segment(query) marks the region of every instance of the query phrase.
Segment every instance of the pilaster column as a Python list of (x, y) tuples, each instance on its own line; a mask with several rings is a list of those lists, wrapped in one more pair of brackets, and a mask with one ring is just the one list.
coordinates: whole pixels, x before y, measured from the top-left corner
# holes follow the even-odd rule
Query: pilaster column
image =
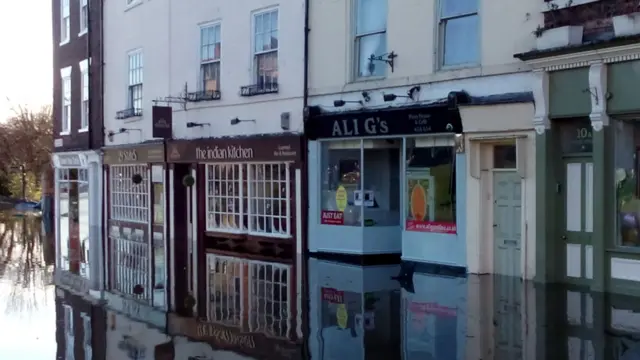
[(551, 125), (548, 115), (549, 99), (549, 73), (543, 69), (533, 70), (533, 85), (532, 89), (534, 100), (534, 112), (533, 125), (535, 130), (538, 135), (543, 135), (545, 131), (549, 129)]
[(100, 162), (100, 156), (96, 153), (87, 155), (87, 160), (89, 187), (89, 251), (90, 273), (90, 290), (100, 290), (104, 289), (103, 279), (104, 267), (103, 259), (102, 222), (102, 210), (103, 206), (102, 185), (102, 168)]

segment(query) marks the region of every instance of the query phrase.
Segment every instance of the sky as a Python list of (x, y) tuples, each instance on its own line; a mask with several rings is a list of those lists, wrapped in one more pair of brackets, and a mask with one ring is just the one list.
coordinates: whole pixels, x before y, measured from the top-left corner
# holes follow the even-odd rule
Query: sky
[(24, 105), (35, 108), (52, 103), (52, 49), (51, 0), (34, 0), (4, 1), (0, 0), (0, 47), (2, 51), (0, 57), (0, 122), (12, 114), (11, 108), (16, 105)]

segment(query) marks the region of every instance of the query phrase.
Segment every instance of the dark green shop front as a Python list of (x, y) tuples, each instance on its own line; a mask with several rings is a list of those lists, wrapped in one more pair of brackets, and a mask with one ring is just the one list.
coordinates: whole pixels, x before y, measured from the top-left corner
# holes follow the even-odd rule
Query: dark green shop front
[[(607, 291), (629, 294), (640, 294), (640, 182), (638, 177), (640, 148), (640, 60), (598, 65), (605, 68), (594, 73), (593, 68), (584, 67), (548, 72), (548, 115), (550, 126), (536, 137), (536, 192), (537, 274), (537, 281), (566, 283), (596, 291)], [(594, 87), (594, 78), (601, 82)]]

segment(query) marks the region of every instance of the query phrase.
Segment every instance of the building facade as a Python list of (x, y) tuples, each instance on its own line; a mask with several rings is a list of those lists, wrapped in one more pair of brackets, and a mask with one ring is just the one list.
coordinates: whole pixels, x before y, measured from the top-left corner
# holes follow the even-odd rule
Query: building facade
[[(513, 49), (529, 49), (535, 41), (530, 35), (539, 19), (526, 17), (540, 7), (534, 2), (523, 2), (516, 6), (507, 0), (487, 1), (468, 0), (406, 3), (399, 0), (353, 1), (312, 3), (310, 11), (309, 54), (309, 104), (305, 128), (309, 150), (309, 251), (313, 253), (350, 256), (377, 255), (401, 255), (402, 260), (442, 264), (471, 272), (509, 272), (516, 276), (524, 276), (534, 257), (524, 244), (535, 239), (533, 221), (534, 211), (522, 200), (535, 189), (534, 174), (526, 171), (534, 153), (532, 81), (526, 67), (512, 58)], [(505, 19), (502, 15), (506, 7), (523, 16)], [(496, 225), (484, 227), (488, 218)]]
[(537, 279), (547, 282), (563, 282), (583, 286), (591, 290), (636, 293), (640, 288), (640, 279), (637, 275), (640, 263), (637, 253), (638, 242), (638, 126), (637, 122), (640, 105), (633, 94), (640, 64), (638, 53), (638, 12), (629, 1), (581, 1), (543, 8), (544, 23), (536, 33), (536, 49), (516, 54), (517, 58), (533, 67), (534, 78), (536, 146), (536, 225), (538, 237), (536, 253), (541, 255), (537, 261)]
[(74, 1), (64, 0), (54, 0), (52, 4), (54, 81), (53, 114), (54, 151), (52, 157), (54, 172), (54, 222), (56, 250), (56, 284), (78, 294), (89, 294), (90, 289), (98, 291), (102, 286), (101, 251), (100, 231), (102, 211), (100, 149), (102, 145), (102, 98), (91, 94), (100, 94), (102, 87), (102, 2), (91, 0)]

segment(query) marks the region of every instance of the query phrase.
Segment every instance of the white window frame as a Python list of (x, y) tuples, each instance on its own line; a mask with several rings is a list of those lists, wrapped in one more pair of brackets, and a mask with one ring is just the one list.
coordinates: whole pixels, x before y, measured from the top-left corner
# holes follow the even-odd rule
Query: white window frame
[(82, 312), (81, 316), (83, 320), (83, 339), (84, 359), (93, 359), (92, 344), (92, 323), (90, 315), (86, 313)]
[[(127, 92), (126, 90), (127, 98), (127, 109), (134, 109), (134, 116), (141, 116), (144, 105), (144, 83), (143, 79), (144, 73), (144, 58), (142, 49), (136, 49), (131, 51), (127, 55)], [(132, 68), (132, 61), (135, 57), (139, 57), (140, 65), (139, 67)], [(135, 96), (136, 91), (140, 92), (139, 98)], [(136, 102), (140, 106), (136, 108)]]
[[(476, 55), (476, 60), (472, 62), (457, 64), (450, 64), (452, 65), (445, 64), (445, 56), (446, 26), (448, 21), (462, 18), (475, 16), (480, 17), (480, 0), (439, 0), (436, 14), (439, 26), (438, 27), (438, 36), (437, 41), (438, 45), (437, 49), (438, 53), (438, 61), (436, 64), (436, 70), (446, 70), (460, 68), (466, 68), (476, 66), (480, 64), (481, 48), (480, 40), (481, 42), (480, 28), (477, 29), (476, 36), (476, 40), (478, 44), (478, 52)], [(442, 8), (447, 1), (476, 1), (476, 11), (448, 17), (442, 17)]]
[(88, 21), (89, 17), (88, 0), (79, 0), (80, 9), (79, 13), (79, 17), (80, 31), (78, 35), (78, 36), (82, 36), (88, 32)]
[[(141, 165), (111, 165), (109, 173), (110, 181), (110, 219), (142, 224), (148, 224), (150, 220), (150, 205), (149, 201), (151, 200), (150, 191), (151, 188), (148, 165), (145, 164)], [(133, 184), (132, 177), (135, 173), (142, 176), (142, 182), (139, 184)]]
[[(291, 285), (291, 277), (292, 267), (289, 265), (269, 262), (249, 260), (248, 263), (249, 306), (248, 319), (249, 332), (257, 332), (262, 333), (270, 337), (288, 339), (290, 338), (292, 327), (291, 304), (292, 306)], [(276, 297), (283, 292), (276, 290), (274, 284), (286, 288), (286, 302)], [(274, 304), (279, 304), (279, 314)], [(270, 267), (270, 276), (267, 275), (267, 271)], [(284, 325), (283, 328), (275, 324)], [(280, 279), (276, 278), (277, 273)]]
[(72, 88), (71, 79), (72, 67), (71, 66), (60, 69), (61, 83), (61, 120), (60, 135), (69, 135), (71, 132), (71, 124), (72, 102)]
[[(240, 234), (247, 233), (253, 235), (277, 238), (292, 238), (291, 219), (291, 200), (293, 196), (290, 178), (291, 162), (268, 162), (260, 163), (250, 162), (248, 163), (206, 163), (205, 168), (205, 180), (207, 185), (205, 195), (206, 217), (206, 231)], [(255, 178), (256, 169), (275, 166), (283, 167), (285, 179), (277, 179)], [(265, 190), (267, 182), (273, 188), (274, 182), (284, 187), (284, 194), (281, 190), (277, 198), (258, 195), (254, 188), (261, 183)], [(262, 201), (264, 207), (268, 205), (274, 210), (274, 204), (280, 205), (277, 214), (267, 214), (258, 212), (255, 203)], [(224, 184), (226, 189), (237, 189), (238, 194), (232, 196), (219, 194), (215, 194), (216, 186)], [(254, 224), (254, 222), (271, 220), (271, 230), (257, 228)], [(220, 217), (220, 222), (228, 224), (233, 220), (234, 226), (223, 226), (223, 224), (216, 224), (216, 216)], [(227, 205), (227, 211), (218, 210), (215, 205), (223, 205)], [(228, 210), (230, 201), (232, 202), (233, 210)], [(224, 177), (222, 170), (230, 169)], [(274, 226), (273, 219), (278, 220), (278, 226)], [(283, 201), (285, 210), (281, 210)], [(244, 220), (246, 215), (247, 224)], [(245, 194), (245, 183), (247, 190)], [(237, 218), (239, 223), (235, 224)]]
[[(280, 18), (279, 7), (273, 7), (255, 12), (252, 15), (251, 35), (252, 39), (251, 43), (252, 51), (251, 50), (253, 69), (252, 73), (253, 81), (257, 87), (260, 83), (259, 79), (261, 78), (259, 66), (259, 57), (266, 55), (275, 54), (276, 59), (275, 66), (275, 71), (278, 75), (275, 84), (275, 89), (279, 88), (279, 64), (280, 26)], [(256, 23), (258, 17), (276, 12), (278, 21), (274, 29), (273, 25), (269, 30), (269, 32), (277, 32), (278, 46), (268, 50), (256, 51), (256, 39), (258, 35), (263, 35), (264, 32), (257, 33)], [(273, 83), (268, 87), (264, 86), (257, 89), (261, 90), (271, 90), (274, 88)]]
[[(199, 78), (198, 90), (203, 91), (220, 91), (221, 78), (221, 55), (222, 51), (221, 38), (221, 22), (212, 22), (200, 26), (199, 61), (199, 71), (198, 80)], [(217, 85), (215, 89), (206, 89), (204, 75), (204, 68), (212, 64), (217, 64), (218, 68), (217, 75)], [(202, 31), (212, 28), (220, 34), (220, 53), (218, 58), (215, 58), (215, 46), (216, 42), (206, 44), (203, 42)], [(204, 52), (205, 48), (205, 47), (214, 46), (214, 58), (204, 58)]]
[[(387, 31), (388, 23), (386, 27), (377, 31), (359, 33), (357, 28), (359, 11), (358, 6), (359, 0), (354, 0), (352, 8), (354, 13), (353, 18), (354, 23), (352, 27), (353, 31), (353, 65), (352, 70), (354, 75), (353, 80), (368, 80), (387, 77), (387, 65), (381, 62), (375, 65), (378, 66), (382, 66), (384, 70), (384, 74), (382, 75), (361, 76), (359, 71), (360, 59), (360, 40), (365, 37), (383, 34), (387, 37)], [(388, 15), (388, 2), (387, 0), (387, 17)], [(384, 54), (376, 54), (379, 56)]]
[(74, 360), (75, 356), (74, 352), (75, 340), (75, 334), (73, 314), (73, 308), (67, 304), (63, 304), (63, 314), (64, 318), (63, 323), (64, 323), (65, 345), (65, 360)]
[(61, 0), (60, 3), (61, 8), (60, 21), (61, 19), (60, 26), (60, 46), (67, 44), (70, 40), (70, 0)]
[(89, 108), (90, 104), (89, 99), (90, 93), (89, 75), (89, 71), (90, 59), (85, 59), (79, 63), (81, 74), (81, 123), (80, 127), (79, 132), (83, 132), (88, 131), (89, 125)]
[[(207, 288), (207, 320), (211, 322), (218, 322), (228, 326), (241, 327), (244, 317), (245, 312), (244, 303), (245, 286), (244, 281), (246, 264), (246, 260), (240, 258), (225, 256), (214, 254), (207, 254), (207, 276), (206, 280)], [(236, 304), (239, 300), (239, 309)], [(239, 288), (235, 287), (239, 282)]]

